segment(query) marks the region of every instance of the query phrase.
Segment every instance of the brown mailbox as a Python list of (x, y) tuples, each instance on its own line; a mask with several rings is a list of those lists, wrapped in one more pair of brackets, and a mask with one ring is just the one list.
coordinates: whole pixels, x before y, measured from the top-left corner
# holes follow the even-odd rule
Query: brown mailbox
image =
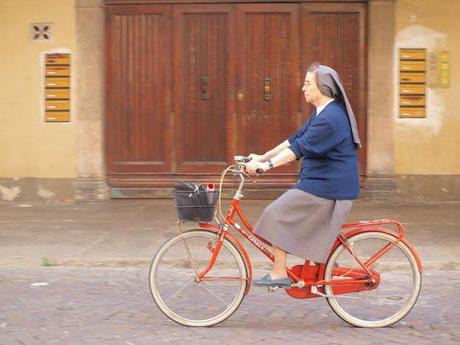
[(425, 94), (425, 85), (411, 84), (401, 84), (400, 87), (400, 93), (401, 95), (412, 94)]
[(416, 72), (424, 71), (425, 69), (425, 61), (401, 61), (400, 68), (401, 71), (418, 71)]
[(69, 104), (69, 100), (46, 100), (46, 109), (47, 111), (52, 110), (64, 110), (68, 111), (70, 108)]
[(411, 95), (403, 95), (405, 96), (400, 96), (400, 102), (401, 106), (409, 106), (413, 107), (415, 106), (420, 107), (424, 107), (425, 105), (425, 96)]
[(425, 116), (425, 108), (423, 107), (417, 107), (412, 108), (406, 107), (401, 107), (400, 111), (400, 115), (401, 117), (420, 118), (424, 118)]
[(47, 88), (60, 88), (58, 89), (65, 88), (69, 88), (70, 84), (70, 81), (68, 77), (61, 77), (63, 78), (57, 77), (47, 77), (46, 79), (46, 83), (45, 83)]
[(70, 99), (71, 75), (70, 54), (57, 54), (45, 54), (45, 122), (70, 122)]
[(400, 49), (400, 59), (403, 60), (425, 60), (425, 49)]
[(426, 117), (425, 106), (426, 65), (426, 53), (425, 49), (400, 49), (400, 96), (399, 100), (400, 108), (399, 116), (404, 117), (415, 118)]
[(424, 84), (425, 82), (425, 73), (415, 72), (417, 73), (407, 73), (401, 72), (400, 75), (400, 82), (403, 83), (411, 83), (409, 84), (415, 83)]
[(47, 111), (46, 114), (46, 121), (49, 122), (69, 122), (69, 111), (58, 111), (60, 112), (55, 111), (51, 112), (52, 111)]
[(70, 66), (70, 54), (67, 54), (56, 53), (52, 54), (46, 54), (45, 61), (45, 62), (47, 66), (54, 65), (65, 65)]
[(64, 89), (48, 88), (47, 90), (46, 88), (45, 94), (46, 100), (61, 99), (69, 99), (70, 97), (69, 98), (70, 92), (69, 94), (69, 89)]
[(70, 76), (70, 66), (46, 66), (46, 76)]

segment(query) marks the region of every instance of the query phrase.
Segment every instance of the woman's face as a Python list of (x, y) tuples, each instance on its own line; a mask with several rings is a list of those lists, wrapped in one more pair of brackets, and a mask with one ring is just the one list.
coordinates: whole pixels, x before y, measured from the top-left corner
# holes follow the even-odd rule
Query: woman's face
[(304, 94), (306, 101), (313, 104), (321, 97), (321, 94), (316, 81), (316, 74), (312, 72), (307, 72), (302, 90)]

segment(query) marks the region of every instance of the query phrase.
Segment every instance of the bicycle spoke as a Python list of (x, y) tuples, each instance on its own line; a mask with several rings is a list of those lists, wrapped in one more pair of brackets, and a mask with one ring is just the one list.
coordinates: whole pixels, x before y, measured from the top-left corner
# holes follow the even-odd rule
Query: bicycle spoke
[[(380, 264), (380, 268), (379, 266), (378, 271), (381, 275), (382, 274), (387, 271), (386, 270), (386, 269), (390, 261), (389, 259), (390, 259), (389, 255), (391, 255), (390, 253), (394, 250), (392, 249), (379, 259), (376, 263)], [(385, 260), (383, 266), (380, 260), (384, 257), (386, 257), (387, 261), (385, 263)]]
[(208, 292), (221, 302), (222, 302), (225, 306), (227, 302), (226, 302), (218, 296), (212, 291), (205, 287), (203, 283), (201, 283), (197, 285), (200, 286), (200, 287)]
[(185, 239), (184, 239), (182, 230), (181, 228), (179, 220), (177, 223), (180, 231), (180, 236), (184, 245), (185, 249), (191, 265), (194, 271), (195, 277), (199, 276), (197, 275), (199, 274), (194, 261), (192, 257), (188, 246)]
[(193, 278), (191, 279), (187, 282), (178, 290), (174, 293), (166, 298), (164, 299), (167, 300), (168, 300), (177, 295), (187, 286), (192, 282), (195, 280)]

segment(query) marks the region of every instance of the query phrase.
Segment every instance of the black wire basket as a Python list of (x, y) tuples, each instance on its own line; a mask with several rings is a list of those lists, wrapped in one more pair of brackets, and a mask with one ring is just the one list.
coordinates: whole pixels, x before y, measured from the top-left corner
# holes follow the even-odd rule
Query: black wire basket
[(205, 222), (209, 222), (213, 221), (215, 213), (216, 205), (218, 199), (219, 193), (217, 190), (209, 190), (204, 186), (200, 184), (195, 184), (182, 182), (178, 182), (173, 190), (173, 194), (176, 204), (176, 208), (178, 219), (182, 221)]

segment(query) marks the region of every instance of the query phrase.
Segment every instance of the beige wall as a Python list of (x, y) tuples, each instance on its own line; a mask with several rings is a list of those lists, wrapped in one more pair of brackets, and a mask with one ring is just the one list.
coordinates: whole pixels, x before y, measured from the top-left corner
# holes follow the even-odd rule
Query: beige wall
[[(1, 78), (0, 89), (0, 177), (27, 177), (72, 178), (76, 176), (76, 158), (74, 116), (71, 123), (45, 123), (42, 117), (43, 98), (42, 94), (41, 55), (53, 49), (66, 49), (73, 53), (72, 57), (75, 61), (76, 34), (75, 29), (75, 0), (0, 0), (0, 31), (2, 36), (0, 40), (0, 74)], [(45, 43), (31, 41), (29, 24), (37, 22), (54, 23), (54, 41)]]
[[(394, 78), (394, 173), (402, 175), (410, 174), (433, 175), (439, 175), (460, 174), (460, 27), (458, 15), (460, 11), (460, 0), (397, 0), (395, 6), (395, 44), (394, 55), (395, 59)], [(426, 48), (429, 53), (447, 49), (450, 53), (450, 87), (446, 89), (434, 88), (427, 88), (427, 117), (423, 119), (398, 119), (398, 112), (398, 60), (399, 48)]]

